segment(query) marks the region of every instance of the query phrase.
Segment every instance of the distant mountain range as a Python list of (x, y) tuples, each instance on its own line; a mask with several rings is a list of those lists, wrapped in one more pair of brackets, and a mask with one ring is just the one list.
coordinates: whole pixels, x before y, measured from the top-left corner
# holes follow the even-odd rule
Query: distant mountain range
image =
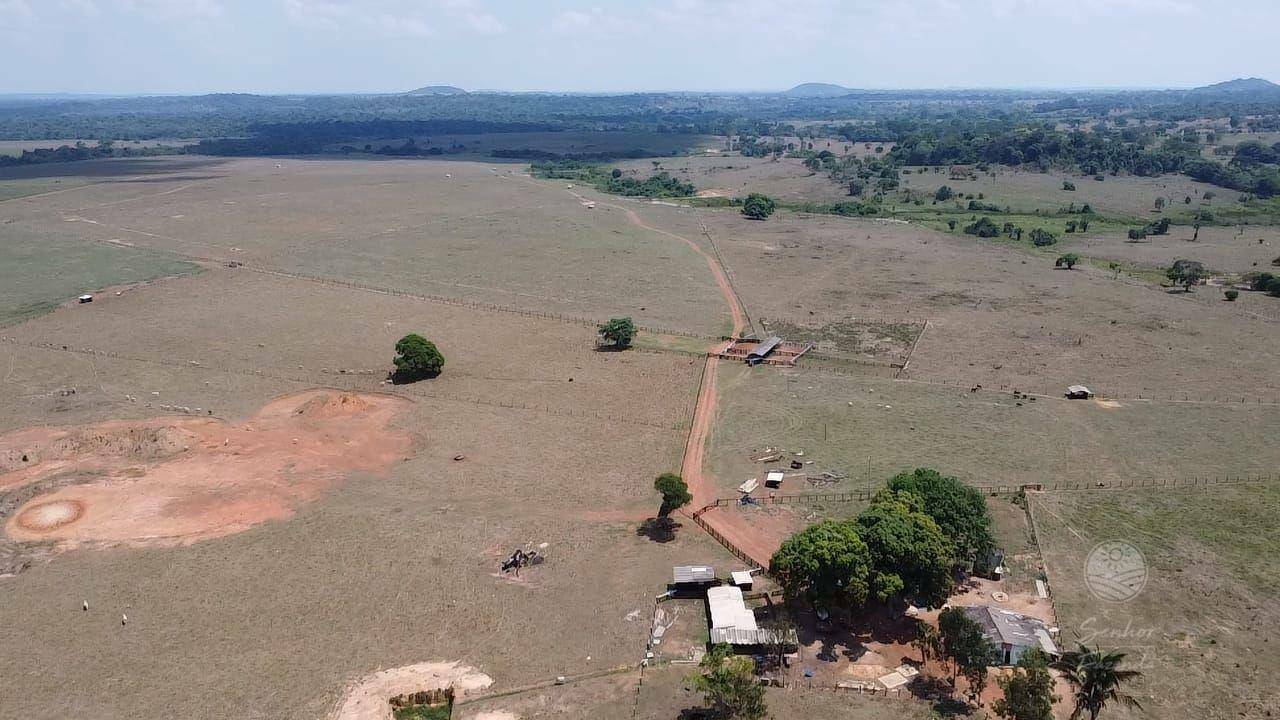
[(1192, 95), (1206, 97), (1236, 98), (1251, 97), (1280, 98), (1280, 86), (1262, 78), (1240, 78), (1195, 88), (1189, 91)]
[(412, 90), (404, 94), (414, 96), (433, 96), (456, 95), (465, 95), (469, 93), (465, 90), (454, 86), (442, 85), (436, 85), (432, 86), (427, 86)]
[(851, 89), (839, 85), (827, 83), (803, 83), (783, 92), (783, 95), (795, 97), (837, 97), (846, 95), (852, 93)]

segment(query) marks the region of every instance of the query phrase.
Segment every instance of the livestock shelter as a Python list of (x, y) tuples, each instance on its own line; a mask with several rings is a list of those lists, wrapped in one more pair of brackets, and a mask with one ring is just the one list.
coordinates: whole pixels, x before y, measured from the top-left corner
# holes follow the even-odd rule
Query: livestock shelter
[(772, 629), (758, 627), (754, 613), (747, 605), (741, 588), (732, 585), (708, 588), (707, 597), (711, 626), (709, 636), (712, 644), (728, 643), (737, 651), (751, 651), (767, 646), (782, 644), (789, 647), (798, 647), (798, 636), (794, 628), (784, 632)]
[(709, 566), (693, 565), (695, 566), (674, 566), (673, 571), (673, 584), (677, 587), (700, 586), (717, 583), (713, 567)]

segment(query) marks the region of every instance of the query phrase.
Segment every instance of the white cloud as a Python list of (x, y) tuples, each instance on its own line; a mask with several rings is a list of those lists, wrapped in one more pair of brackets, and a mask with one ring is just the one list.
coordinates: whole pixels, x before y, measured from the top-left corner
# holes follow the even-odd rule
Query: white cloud
[(433, 34), (441, 26), (451, 24), (478, 34), (492, 35), (506, 32), (506, 27), (499, 17), (473, 0), (281, 0), (286, 16), (297, 25), (314, 29), (357, 30), (385, 37), (425, 37)]
[(115, 0), (114, 4), (120, 9), (154, 17), (197, 19), (213, 19), (222, 17), (226, 12), (221, 0)]

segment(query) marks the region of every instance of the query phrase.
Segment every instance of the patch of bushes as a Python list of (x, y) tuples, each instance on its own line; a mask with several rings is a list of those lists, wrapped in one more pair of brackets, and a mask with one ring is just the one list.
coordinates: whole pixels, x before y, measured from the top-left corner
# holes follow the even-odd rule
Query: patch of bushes
[(1058, 239), (1055, 234), (1042, 228), (1033, 228), (1030, 232), (1029, 236), (1033, 244), (1037, 247), (1043, 247), (1055, 244)]
[(1000, 233), (999, 229), (993, 221), (988, 217), (984, 216), (974, 222), (964, 227), (964, 233), (985, 238), (997, 237)]

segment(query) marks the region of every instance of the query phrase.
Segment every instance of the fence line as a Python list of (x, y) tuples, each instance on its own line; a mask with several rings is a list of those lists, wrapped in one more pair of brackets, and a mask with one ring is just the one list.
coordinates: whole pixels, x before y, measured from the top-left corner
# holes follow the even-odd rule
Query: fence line
[[(1280, 405), (1280, 397), (1269, 399), (1259, 395), (1220, 395), (1216, 396), (1186, 393), (1157, 393), (1144, 388), (1140, 390), (1121, 390), (1114, 393), (1096, 394), (1096, 399), (1109, 400), (1170, 402), (1204, 404), (1239, 405)], [(986, 384), (965, 380), (945, 378), (941, 379), (930, 379), (899, 377), (898, 382), (944, 387), (962, 388), (968, 390), (979, 389), (983, 391), (993, 392), (997, 391), (1015, 393), (1031, 398), (1044, 399), (1065, 399), (1065, 393), (1023, 390), (1023, 386), (1008, 384)]]
[(737, 558), (750, 566), (758, 567), (763, 573), (768, 574), (769, 569), (767, 562), (763, 565), (739, 547), (730, 541), (701, 516), (710, 508), (705, 507), (690, 515), (696, 524), (697, 524)]
[[(333, 381), (340, 379), (356, 380), (371, 375), (372, 371), (322, 373), (326, 376), (321, 379), (311, 376), (290, 375), (271, 371), (231, 368), (208, 365), (195, 361), (169, 360), (131, 356), (109, 351), (66, 346), (53, 343), (35, 343), (23, 342), (11, 337), (0, 337), (0, 342), (32, 349), (69, 353), (192, 370), (199, 369), (225, 374), (266, 378), (308, 385), (333, 385)], [(534, 404), (512, 401), (506, 402), (458, 395), (453, 393), (428, 391), (410, 386), (385, 386), (380, 384), (378, 390), (432, 399), (507, 409), (517, 409), (570, 418), (602, 420), (627, 425), (677, 431), (682, 429), (682, 422), (666, 423), (635, 419), (626, 415), (555, 408), (545, 404)], [(356, 383), (352, 382), (339, 389), (354, 390)]]
[[(974, 489), (986, 495), (1015, 495), (1026, 491), (1041, 492), (1051, 492), (1153, 488), (1181, 488), (1223, 486), (1228, 485), (1280, 483), (1280, 475), (1255, 475), (1158, 478), (1088, 482), (1058, 482), (990, 485), (969, 485)], [(750, 498), (750, 503), (757, 504), (787, 505), (812, 504), (825, 502), (842, 503), (871, 500), (875, 491), (866, 489), (827, 493), (773, 494)], [(693, 514), (695, 518), (713, 508), (743, 505), (742, 496), (717, 498)]]
[[(285, 270), (228, 259), (203, 256), (170, 249), (98, 241), (112, 247), (164, 254), (196, 262), (214, 263), (233, 269), (243, 269), (255, 273), (380, 294), (491, 312), (502, 313), (592, 327), (596, 327), (605, 321), (599, 319), (544, 311), (533, 310), (448, 296), (413, 292), (391, 287)], [(712, 340), (718, 339), (711, 335), (645, 325), (636, 325), (637, 329), (652, 333)]]

